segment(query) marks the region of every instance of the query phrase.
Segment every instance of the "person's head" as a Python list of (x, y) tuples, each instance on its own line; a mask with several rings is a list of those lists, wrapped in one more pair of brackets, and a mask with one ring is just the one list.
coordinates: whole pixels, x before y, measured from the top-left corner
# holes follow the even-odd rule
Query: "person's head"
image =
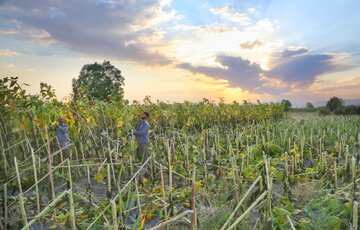
[(149, 118), (149, 113), (145, 111), (141, 113), (141, 119), (144, 120), (145, 120)]
[(61, 116), (59, 118), (58, 116), (58, 120), (59, 124), (61, 124), (65, 123), (65, 118)]

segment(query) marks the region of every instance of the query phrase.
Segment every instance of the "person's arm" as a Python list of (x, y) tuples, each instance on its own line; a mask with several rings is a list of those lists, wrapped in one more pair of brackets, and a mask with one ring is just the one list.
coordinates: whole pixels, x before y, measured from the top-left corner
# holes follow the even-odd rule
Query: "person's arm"
[(139, 136), (145, 136), (147, 133), (149, 129), (149, 124), (147, 123), (143, 123), (145, 124), (141, 125), (140, 129), (136, 130), (134, 133), (134, 135)]

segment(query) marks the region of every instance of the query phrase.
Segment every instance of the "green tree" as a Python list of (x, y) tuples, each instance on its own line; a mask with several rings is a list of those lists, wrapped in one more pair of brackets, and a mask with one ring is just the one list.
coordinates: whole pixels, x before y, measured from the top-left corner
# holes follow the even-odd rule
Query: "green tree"
[(87, 64), (83, 66), (80, 72), (78, 79), (73, 78), (72, 84), (73, 96), (75, 100), (79, 98), (85, 97), (91, 99), (97, 99), (103, 101), (110, 101), (114, 99), (123, 99), (123, 94), (124, 78), (121, 74), (121, 71), (114, 66), (108, 61), (104, 60), (101, 64), (96, 62), (92, 64)]
[(48, 102), (52, 101), (56, 101), (56, 96), (54, 88), (50, 85), (44, 82), (41, 82), (40, 85), (40, 95), (43, 100)]
[(343, 100), (339, 98), (334, 96), (335, 97), (333, 97), (327, 102), (326, 107), (328, 107), (330, 111), (335, 111), (336, 109), (340, 109), (344, 107), (344, 105), (342, 104), (344, 104)]
[(313, 109), (314, 107), (314, 106), (311, 102), (307, 102), (306, 104), (306, 108), (309, 109)]
[(284, 109), (285, 111), (289, 111), (292, 105), (290, 101), (288, 100), (284, 100), (284, 98), (281, 102), (282, 105), (283, 103)]

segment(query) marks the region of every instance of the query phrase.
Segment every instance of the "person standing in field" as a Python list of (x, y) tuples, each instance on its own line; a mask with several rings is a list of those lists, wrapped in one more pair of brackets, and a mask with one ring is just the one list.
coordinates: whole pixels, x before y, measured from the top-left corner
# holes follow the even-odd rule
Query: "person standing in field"
[(65, 124), (65, 118), (63, 117), (59, 117), (58, 120), (58, 125), (55, 126), (55, 130), (58, 141), (59, 141), (60, 147), (65, 154), (65, 157), (70, 158), (70, 143), (69, 132), (69, 128), (67, 124)]
[(150, 126), (149, 121), (148, 123), (149, 113), (147, 112), (142, 112), (140, 117), (141, 119), (135, 132), (134, 133), (138, 146), (137, 145), (136, 155), (137, 159), (141, 162), (142, 162), (148, 158), (148, 151), (147, 149), (149, 141), (148, 133)]

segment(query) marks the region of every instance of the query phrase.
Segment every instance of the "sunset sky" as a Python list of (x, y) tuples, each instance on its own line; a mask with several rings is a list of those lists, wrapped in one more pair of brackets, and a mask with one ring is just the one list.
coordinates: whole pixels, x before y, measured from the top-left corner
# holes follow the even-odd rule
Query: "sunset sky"
[(86, 0), (81, 1), (43, 0), (0, 0), (0, 77), (18, 76), (21, 82), (31, 84), (24, 87), (31, 93), (39, 93), (39, 85), (42, 81), (54, 86), (59, 100), (71, 94), (71, 79), (78, 77), (81, 67), (85, 64), (108, 60), (121, 71), (125, 79), (125, 97), (130, 100), (141, 100), (148, 94), (153, 100), (172, 101), (198, 101), (205, 97), (214, 100), (223, 98), (228, 102), (245, 100), (278, 101), (285, 98), (297, 104), (327, 100), (334, 95), (348, 100), (360, 98), (360, 0), (301, 0), (297, 1), (275, 0), (238, 1), (234, 0), (212, 0), (208, 1), (188, 0)]

